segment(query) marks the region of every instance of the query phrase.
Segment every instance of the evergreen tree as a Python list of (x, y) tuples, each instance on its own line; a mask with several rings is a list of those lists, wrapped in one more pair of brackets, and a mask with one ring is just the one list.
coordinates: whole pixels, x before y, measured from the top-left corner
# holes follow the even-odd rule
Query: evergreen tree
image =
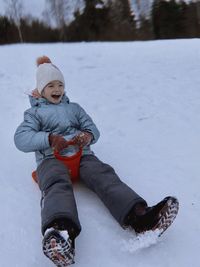
[(14, 22), (10, 21), (7, 17), (4, 16), (0, 16), (0, 44), (13, 43), (19, 42), (18, 34), (17, 32), (17, 28)]
[(190, 2), (192, 3), (188, 3), (187, 7), (186, 16), (186, 23), (187, 33), (187, 37), (192, 38), (196, 37), (200, 37), (200, 2)]
[(154, 33), (156, 39), (179, 38), (186, 37), (185, 27), (186, 17), (186, 13), (185, 11), (187, 7), (186, 3), (184, 1), (178, 2), (175, 0), (168, 1), (164, 0), (155, 0), (152, 10), (152, 18)]
[(110, 1), (109, 3), (110, 7), (109, 12), (110, 34), (112, 40), (134, 40), (136, 37), (136, 27), (134, 19), (134, 16), (131, 11), (130, 2), (129, 0), (116, 0), (114, 1)]
[(85, 8), (83, 13), (81, 14), (78, 12), (75, 13), (75, 20), (69, 25), (68, 30), (68, 36), (70, 41), (78, 41), (83, 40), (87, 41), (104, 40), (104, 36), (105, 32), (109, 26), (108, 23), (108, 13), (109, 7), (103, 4), (104, 3), (100, 0), (86, 0)]

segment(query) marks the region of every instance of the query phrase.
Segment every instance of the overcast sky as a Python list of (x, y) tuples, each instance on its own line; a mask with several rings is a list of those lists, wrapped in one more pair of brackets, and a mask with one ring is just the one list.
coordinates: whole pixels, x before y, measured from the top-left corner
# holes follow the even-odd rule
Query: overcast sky
[[(44, 10), (45, 0), (36, 0), (32, 1), (28, 0), (29, 1), (22, 1), (24, 8), (24, 14), (30, 14), (35, 17), (41, 17), (43, 10)], [(5, 5), (5, 0), (0, 0), (0, 14), (3, 15), (5, 14), (6, 4)]]

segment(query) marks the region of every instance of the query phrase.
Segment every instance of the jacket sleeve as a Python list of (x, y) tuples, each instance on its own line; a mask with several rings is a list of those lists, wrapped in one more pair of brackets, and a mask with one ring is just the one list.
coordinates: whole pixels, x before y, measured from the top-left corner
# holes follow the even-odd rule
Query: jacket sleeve
[(50, 147), (48, 138), (49, 134), (48, 132), (40, 131), (40, 122), (34, 113), (30, 110), (25, 111), (24, 116), (24, 120), (19, 126), (16, 131), (14, 136), (14, 140), (16, 147), (20, 150), (24, 152), (32, 152), (40, 150), (43, 150)]
[(77, 118), (79, 122), (80, 129), (81, 131), (85, 131), (89, 132), (93, 135), (93, 139), (91, 143), (92, 144), (96, 143), (99, 138), (100, 134), (100, 133), (95, 124), (91, 118), (80, 105), (76, 104), (77, 106)]

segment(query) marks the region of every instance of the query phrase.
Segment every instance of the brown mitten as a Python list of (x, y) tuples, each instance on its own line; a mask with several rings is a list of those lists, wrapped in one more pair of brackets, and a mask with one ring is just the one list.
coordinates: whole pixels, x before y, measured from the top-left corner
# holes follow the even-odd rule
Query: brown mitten
[(67, 142), (66, 141), (62, 136), (58, 135), (56, 135), (50, 134), (49, 137), (49, 143), (52, 148), (56, 151), (59, 152), (68, 146)]
[(87, 132), (82, 132), (80, 133), (76, 136), (73, 138), (73, 140), (78, 146), (83, 147), (90, 144), (92, 140), (93, 136), (91, 133)]

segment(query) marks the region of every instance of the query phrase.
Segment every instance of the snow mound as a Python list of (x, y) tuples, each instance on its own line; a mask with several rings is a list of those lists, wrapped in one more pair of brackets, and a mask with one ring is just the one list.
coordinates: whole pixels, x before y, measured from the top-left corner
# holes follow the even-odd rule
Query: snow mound
[(129, 239), (130, 240), (122, 240), (121, 244), (120, 244), (122, 249), (121, 250), (125, 252), (128, 252), (133, 253), (141, 249), (146, 248), (157, 243), (159, 238), (160, 232), (159, 230), (154, 230), (156, 231), (146, 231), (145, 233), (139, 234), (134, 237)]

